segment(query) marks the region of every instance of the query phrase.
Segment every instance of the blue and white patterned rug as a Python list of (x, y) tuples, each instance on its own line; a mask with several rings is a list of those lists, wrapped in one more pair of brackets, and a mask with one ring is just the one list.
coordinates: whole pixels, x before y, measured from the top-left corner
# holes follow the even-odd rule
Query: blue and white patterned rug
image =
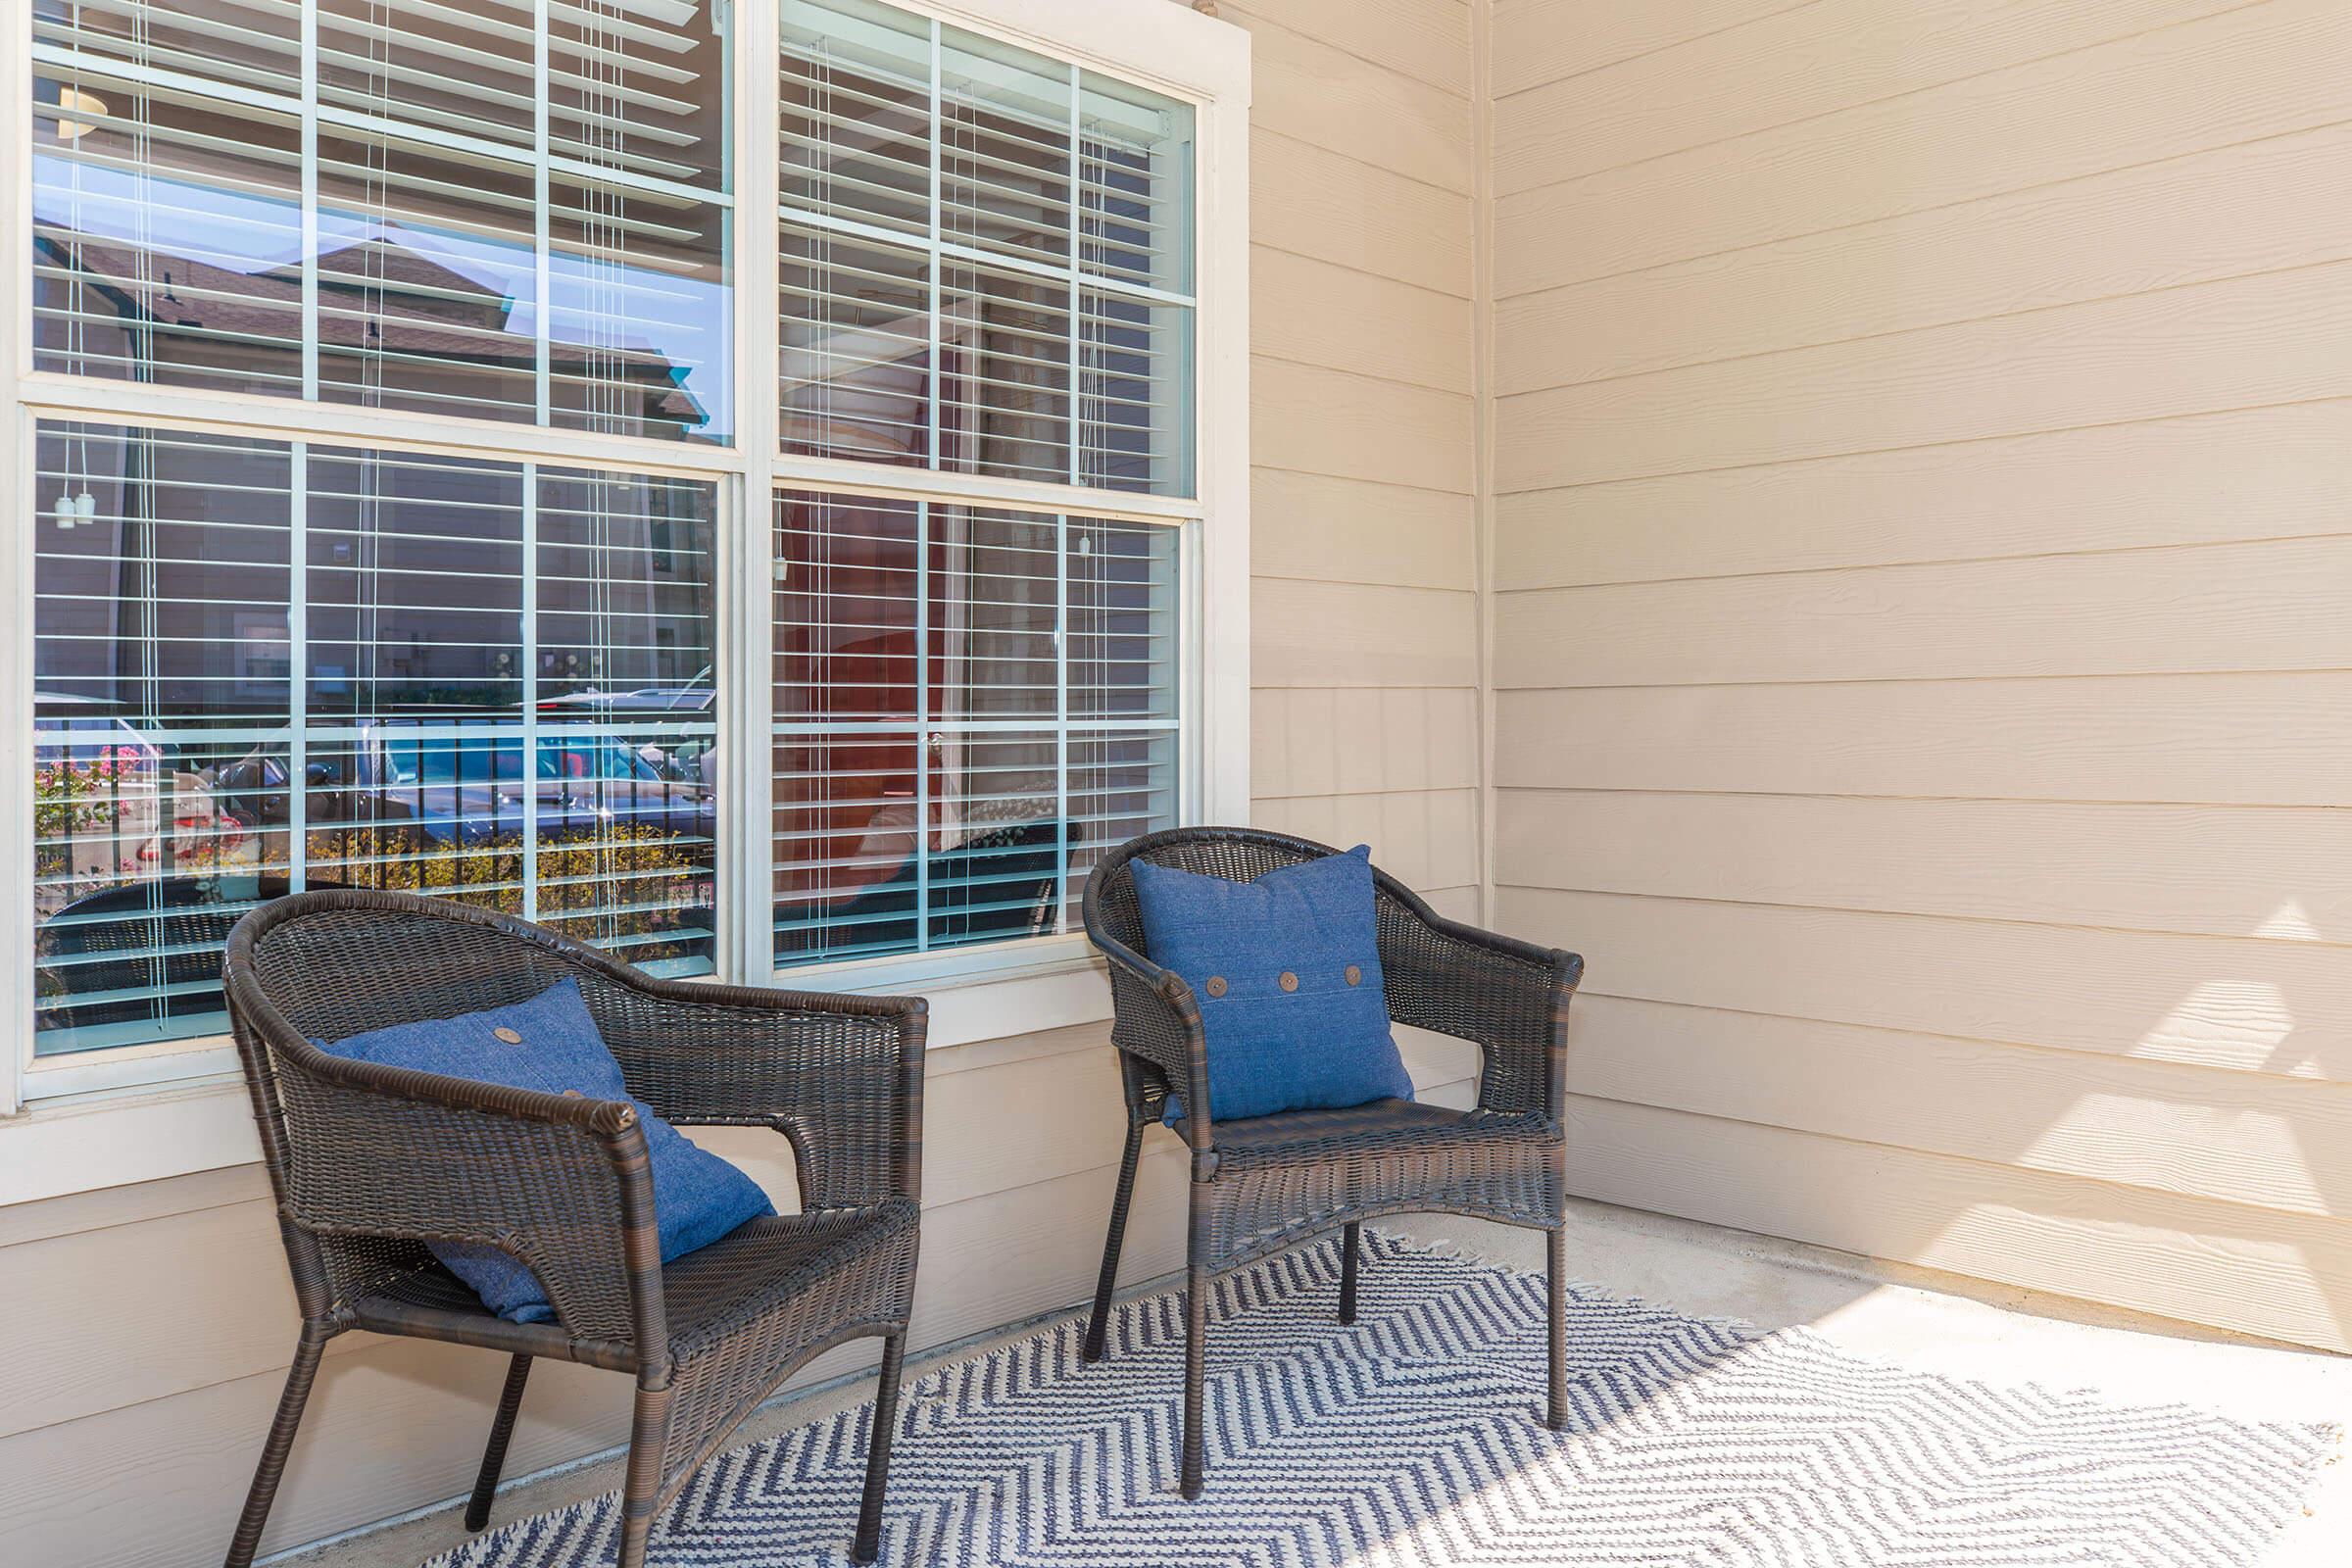
[[(1183, 1327), (1179, 1293), (1124, 1305), (1102, 1364), (1082, 1363), (1075, 1320), (908, 1382), (891, 1474), (883, 1563), (959, 1568), (1519, 1564), (1973, 1568), (2098, 1564), (2126, 1568), (2231, 1568), (2260, 1560), (2298, 1506), (2335, 1437), (2328, 1427), (2244, 1424), (2181, 1406), (2128, 1407), (2086, 1396), (1943, 1380), (1863, 1360), (1801, 1329), (1762, 1334), (1580, 1289), (1569, 1299), (1572, 1430), (1544, 1429), (1543, 1280), (1367, 1233), (1357, 1325), (1336, 1324), (1337, 1243), (1293, 1252), (1222, 1282), (1214, 1294), (1208, 1359), (1207, 1492), (1195, 1503), (1175, 1492)], [(654, 1535), (657, 1568), (781, 1568), (846, 1564), (872, 1406), (864, 1403), (708, 1463)], [(427, 1568), (583, 1568), (612, 1559), (616, 1499), (612, 1494), (479, 1537)]]

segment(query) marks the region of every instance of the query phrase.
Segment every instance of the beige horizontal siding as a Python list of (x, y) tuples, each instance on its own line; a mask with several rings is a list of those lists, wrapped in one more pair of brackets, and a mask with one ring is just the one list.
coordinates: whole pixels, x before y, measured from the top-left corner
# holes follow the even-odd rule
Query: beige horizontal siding
[(1658, 6), (1623, 48), (1590, 48), (1587, 7), (1496, 0), (1493, 868), (1499, 924), (1587, 955), (1586, 994), (1572, 1030), (1572, 1184), (1589, 1195), (2250, 1332), (2352, 1349), (2352, 11), (2327, 0), (2118, 0), (2032, 8), (1969, 1)]
[(2004, 680), (1933, 680), (1528, 690), (1499, 693), (1495, 780), (1508, 788), (2044, 800), (2352, 808), (2352, 670)]
[(2352, 534), (2326, 537), (1942, 564), (1905, 565), (1511, 593), (1498, 595), (1495, 682), (1502, 687), (1963, 678), (2336, 669), (2352, 665), (2352, 619), (2336, 612), (2352, 580)]
[[(1778, 127), (1496, 197), (1495, 283), (1500, 297), (1775, 241), (2338, 122), (2352, 57), (2337, 0), (2268, 0), (2188, 23), (2020, 64), (1914, 93), (1858, 102)], [(2046, 21), (2078, 8), (2036, 5), (2031, 13)], [(1833, 50), (1837, 41), (1825, 34), (1813, 46)]]
[[(1221, 0), (1217, 14), (1255, 30), (1255, 23), (1269, 20), (1293, 33), (1312, 38), (1388, 72), (1445, 90), (1459, 103), (1455, 112), (1466, 124), (1471, 84), (1470, 14), (1469, 0)], [(1261, 75), (1259, 93), (1266, 95)]]
[(1471, 298), (1472, 197), (1360, 162), (1343, 150), (1257, 126), (1251, 135), (1252, 236), (1255, 243), (1466, 299)]
[[(2301, 1078), (2352, 1082), (2352, 969), (2341, 947), (2297, 940), (2258, 941), (2012, 921), (1503, 886), (1497, 890), (1497, 924), (1530, 937), (1582, 951), (1590, 964), (1582, 994), (1667, 1003)], [(1902, 1081), (1899, 1060), (1885, 1064), (1890, 1083)]]
[(1259, 799), (1475, 789), (1479, 781), (1477, 693), (1464, 687), (1394, 688), (1263, 688), (1253, 700), (1251, 760)]
[(1491, 82), (1496, 96), (1516, 93), (1647, 55), (1778, 13), (1799, 8), (1815, 0), (1492, 0), (1494, 35)]
[(1790, 461), (2352, 395), (2352, 359), (2341, 346), (2352, 331), (2352, 262), (2339, 262), (2003, 317), (1528, 393), (1502, 400), (1496, 458), (1497, 488), (1515, 491)]
[[(2352, 1197), (2352, 1154), (2332, 1152), (2352, 1146), (2352, 1086), (2121, 1058), (2003, 1043), (1594, 996), (1587, 998), (1571, 1090), (1583, 1095), (1979, 1160), (2328, 1218)], [(1889, 1057), (1904, 1063), (1899, 1077), (1882, 1070)]]
[(1260, 466), (1252, 472), (1252, 516), (1266, 519), (1268, 527), (1252, 529), (1253, 565), (1257, 576), (1472, 591), (1476, 588), (1473, 550), (1475, 519), (1471, 495), (1372, 482), (1348, 476), (1304, 473)]
[(1779, 12), (1689, 42), (1503, 96), (1495, 105), (1494, 189), (1504, 195), (1754, 133), (1863, 104), (1921, 91), (2232, 8), (2241, 0), (2075, 0), (2058, 7), (1993, 7), (1981, 0), (1824, 0), (1803, 10)]
[(2352, 507), (2352, 475), (2339, 460), (2352, 441), (2352, 399), (2339, 399), (1677, 475), (1498, 497), (1497, 582), (1512, 589), (1795, 571), (1832, 567), (1986, 560), (2340, 533)]
[(1568, 1157), (1570, 1188), (1588, 1196), (1992, 1280), (2028, 1279), (2037, 1289), (2272, 1338), (2316, 1345), (2340, 1344), (2347, 1307), (2340, 1282), (2352, 1276), (2352, 1233), (2341, 1221), (2202, 1200), (2106, 1181), (2085, 1181), (2017, 1166), (1592, 1098), (1571, 1105)]

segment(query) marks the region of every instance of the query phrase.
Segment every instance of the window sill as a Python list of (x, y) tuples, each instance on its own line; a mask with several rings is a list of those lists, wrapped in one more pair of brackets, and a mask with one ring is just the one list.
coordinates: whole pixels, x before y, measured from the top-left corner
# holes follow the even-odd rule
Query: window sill
[[(226, 1040), (188, 1043), (169, 1053), (166, 1067), (152, 1054), (119, 1063), (72, 1063), (35, 1069), (26, 1087), (42, 1097), (16, 1117), (0, 1118), (0, 1207), (251, 1163), (261, 1158), (248, 1099)], [(929, 1000), (928, 1057), (932, 1073), (959, 1070), (964, 1047), (990, 1063), (1069, 1050), (1068, 1040), (1048, 1038), (1053, 1032), (1108, 1020), (1111, 1001), (1102, 968), (1080, 937), (1046, 939), (1052, 950), (1023, 955), (1024, 961), (953, 978), (910, 975), (902, 960), (779, 970), (769, 983), (787, 989), (915, 993)], [(106, 1068), (85, 1084), (47, 1075)]]

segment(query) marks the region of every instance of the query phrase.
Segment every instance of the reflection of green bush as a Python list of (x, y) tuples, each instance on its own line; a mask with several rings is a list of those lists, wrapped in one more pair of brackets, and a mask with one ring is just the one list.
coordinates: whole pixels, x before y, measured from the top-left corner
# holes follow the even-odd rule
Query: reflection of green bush
[[(708, 926), (689, 923), (688, 916), (709, 910), (713, 876), (706, 846), (678, 840), (655, 826), (601, 824), (595, 827), (541, 838), (537, 856), (536, 919), (576, 938), (598, 944), (675, 933), (677, 942), (630, 942), (622, 956), (637, 963), (683, 956), (708, 938)], [(422, 893), (520, 916), (524, 912), (522, 837), (519, 831), (504, 832), (462, 845), (423, 843), (414, 827), (314, 829), (305, 836), (310, 880), (366, 889)]]

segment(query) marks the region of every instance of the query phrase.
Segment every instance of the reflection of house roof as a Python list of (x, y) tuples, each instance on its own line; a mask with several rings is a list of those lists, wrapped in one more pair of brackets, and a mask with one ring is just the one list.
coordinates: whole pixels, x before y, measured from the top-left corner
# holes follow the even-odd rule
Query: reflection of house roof
[[(417, 310), (455, 307), (469, 314), (495, 315), (502, 323), (512, 315), (514, 297), (493, 291), (481, 282), (380, 235), (320, 254), (316, 265), (321, 289), (414, 296), (408, 306)], [(300, 290), (302, 268), (292, 263), (252, 275)]]
[[(370, 351), (527, 372), (530, 339), (507, 328), (514, 301), (392, 240), (378, 237), (320, 256), (318, 271), (321, 297), (318, 331), (321, 348), (351, 352)], [(53, 264), (83, 272), (124, 318), (228, 336), (290, 343), (299, 336), (301, 268), (294, 266), (248, 273), (185, 257), (172, 257), (42, 222), (35, 237)], [(553, 368), (560, 373), (623, 379), (639, 385), (648, 398), (645, 416), (682, 424), (701, 424), (708, 415), (677, 381), (675, 367), (659, 351), (583, 345), (557, 340), (550, 345)]]

